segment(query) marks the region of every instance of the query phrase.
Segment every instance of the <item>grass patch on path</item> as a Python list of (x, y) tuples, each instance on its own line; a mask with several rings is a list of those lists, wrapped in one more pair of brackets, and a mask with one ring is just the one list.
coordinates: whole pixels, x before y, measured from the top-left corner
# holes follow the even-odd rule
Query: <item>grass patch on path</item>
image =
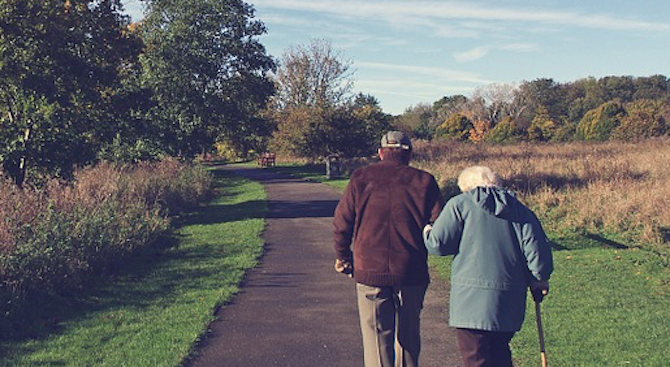
[(0, 366), (178, 366), (189, 354), (193, 345), (202, 335), (213, 318), (214, 311), (238, 291), (238, 286), (246, 270), (256, 265), (262, 253), (264, 243), (261, 237), (267, 211), (266, 195), (261, 185), (228, 174), (222, 171), (216, 171), (218, 198), (207, 206), (180, 219), (180, 226), (171, 242), (129, 262), (115, 279), (90, 285), (73, 300), (50, 311), (53, 316), (44, 321), (51, 324), (46, 334), (30, 340), (0, 342)]
[(349, 182), (349, 178), (340, 178), (328, 179), (325, 173), (325, 164), (311, 164), (307, 165), (295, 164), (282, 164), (269, 168), (267, 168), (276, 172), (286, 174), (309, 181), (327, 184), (343, 192)]

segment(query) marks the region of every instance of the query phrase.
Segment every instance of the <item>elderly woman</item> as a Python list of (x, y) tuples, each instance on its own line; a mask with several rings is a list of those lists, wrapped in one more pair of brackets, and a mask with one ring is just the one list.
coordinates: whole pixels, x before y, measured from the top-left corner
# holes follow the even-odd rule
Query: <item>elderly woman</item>
[(522, 325), (525, 316), (526, 296), (529, 286), (536, 301), (540, 302), (548, 290), (548, 282), (553, 266), (550, 244), (535, 214), (515, 198), (514, 193), (503, 188), (499, 176), (488, 167), (477, 166), (467, 168), (459, 175), (458, 184), (462, 193), (449, 200), (433, 225), (424, 227), (424, 241), (429, 253), (442, 256), (454, 255), (451, 274), (450, 325), (457, 329), (458, 344), (465, 367), (484, 366), (508, 367), (513, 366), (509, 342)]

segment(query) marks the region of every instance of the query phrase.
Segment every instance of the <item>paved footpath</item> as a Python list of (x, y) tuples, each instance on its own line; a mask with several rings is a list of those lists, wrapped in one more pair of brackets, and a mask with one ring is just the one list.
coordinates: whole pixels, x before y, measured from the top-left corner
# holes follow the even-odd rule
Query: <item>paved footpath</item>
[[(264, 237), (266, 242), (265, 252), (260, 265), (249, 272), (239, 293), (217, 313), (217, 320), (210, 327), (211, 331), (199, 347), (189, 367), (268, 367), (273, 366), (296, 367), (354, 367), (363, 366), (362, 342), (358, 323), (354, 281), (333, 271), (334, 256), (332, 228), (332, 217), (340, 196), (339, 192), (326, 185), (308, 182), (260, 169), (223, 166), (222, 168), (262, 183), (268, 195), (269, 211)], [(447, 326), (447, 289), (436, 279), (429, 287), (422, 316), (422, 351), (420, 362), (422, 367), (461, 366), (454, 334)]]

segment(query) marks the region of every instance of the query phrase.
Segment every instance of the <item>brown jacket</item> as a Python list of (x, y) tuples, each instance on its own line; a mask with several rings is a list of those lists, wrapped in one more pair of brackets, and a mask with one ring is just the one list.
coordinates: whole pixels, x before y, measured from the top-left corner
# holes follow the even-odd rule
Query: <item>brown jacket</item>
[[(421, 285), (429, 283), (427, 260), (427, 251), (423, 244), (422, 231), (424, 225), (435, 220), (442, 209), (443, 200), (434, 177), (428, 173), (392, 160), (385, 160), (355, 171), (336, 209), (334, 219), (335, 250), (339, 259), (353, 261), (354, 269), (354, 279), (359, 283), (375, 286)], [(353, 243), (353, 254), (351, 249)]]

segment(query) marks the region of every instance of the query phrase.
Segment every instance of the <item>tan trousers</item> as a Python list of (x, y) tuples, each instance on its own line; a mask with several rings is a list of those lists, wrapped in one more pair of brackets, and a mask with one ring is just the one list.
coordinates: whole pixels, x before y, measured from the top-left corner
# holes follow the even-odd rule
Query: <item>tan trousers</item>
[(357, 293), (359, 316), (363, 340), (365, 367), (417, 367), (421, 347), (420, 338), (420, 316), (426, 291), (427, 285), (417, 286), (389, 287), (374, 287), (361, 284), (357, 284)]

